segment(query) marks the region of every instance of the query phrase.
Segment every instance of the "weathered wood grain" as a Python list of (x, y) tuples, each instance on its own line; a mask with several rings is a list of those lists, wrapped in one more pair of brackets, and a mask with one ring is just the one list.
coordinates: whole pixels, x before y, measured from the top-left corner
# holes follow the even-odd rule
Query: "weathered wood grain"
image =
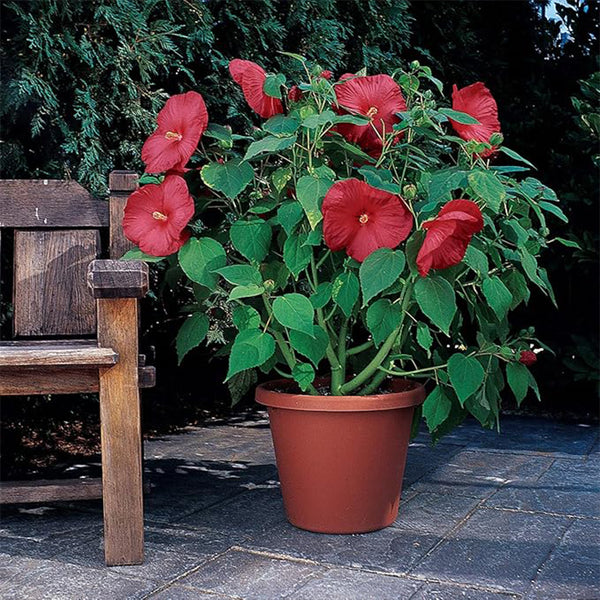
[(122, 225), (124, 210), (128, 197), (132, 192), (138, 188), (139, 182), (137, 174), (131, 171), (113, 171), (110, 175), (109, 179), (110, 197), (109, 201), (110, 207), (110, 220), (109, 253), (110, 258), (117, 259), (121, 258), (126, 252), (135, 246), (125, 236)]
[(109, 367), (117, 363), (119, 356), (112, 348), (104, 348), (89, 346), (70, 347), (66, 345), (56, 346), (51, 345), (31, 347), (7, 346), (0, 345), (0, 368), (37, 367), (41, 368), (48, 367), (60, 367), (64, 366), (73, 367), (84, 366)]
[(98, 327), (98, 338), (100, 346), (113, 348), (119, 355), (119, 361), (115, 367), (100, 369), (100, 399), (104, 520), (105, 538), (105, 557), (107, 565), (140, 564), (143, 560), (143, 535), (142, 449), (140, 403), (138, 387), (138, 345), (137, 338), (138, 316), (138, 302), (135, 298), (97, 299)]
[(97, 230), (24, 231), (16, 230), (14, 242), (14, 311), (13, 326), (14, 334), (22, 336), (81, 335), (94, 333), (96, 329), (95, 305), (86, 288), (86, 274), (89, 263), (96, 258), (99, 246), (99, 235)]
[(149, 285), (149, 274), (148, 265), (142, 261), (96, 260), (89, 265), (87, 279), (92, 295), (96, 298), (143, 298), (147, 292)]
[(109, 225), (109, 202), (95, 198), (77, 182), (58, 180), (0, 180), (0, 228), (36, 228), (105, 227)]
[(49, 502), (56, 501), (71, 501), (96, 499), (102, 497), (102, 482), (100, 478), (88, 478), (90, 479), (66, 480), (48, 480), (4, 482), (0, 482), (0, 504)]

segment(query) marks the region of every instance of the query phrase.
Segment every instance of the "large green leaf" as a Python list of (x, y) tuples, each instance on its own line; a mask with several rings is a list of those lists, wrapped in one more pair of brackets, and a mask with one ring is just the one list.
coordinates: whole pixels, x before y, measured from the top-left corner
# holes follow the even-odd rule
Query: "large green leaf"
[(309, 299), (301, 294), (295, 293), (289, 293), (275, 299), (273, 303), (273, 313), (278, 322), (289, 329), (299, 331), (311, 336), (313, 332), (314, 309)]
[(500, 321), (506, 316), (512, 304), (513, 300), (511, 292), (497, 276), (484, 279), (482, 286), (483, 293), (488, 303)]
[(331, 180), (324, 178), (318, 178), (308, 175), (302, 177), (297, 181), (296, 188), (296, 196), (306, 215), (312, 229), (315, 229), (316, 225), (323, 219), (320, 208), (323, 199), (326, 193), (332, 184)]
[(281, 205), (277, 213), (277, 219), (289, 237), (293, 232), (298, 223), (302, 220), (304, 212), (302, 207), (297, 201), (290, 201)]
[(396, 303), (392, 303), (388, 298), (376, 300), (367, 310), (367, 326), (372, 335), (375, 345), (378, 346), (398, 327), (402, 312), (400, 304)]
[(232, 159), (224, 163), (212, 162), (204, 166), (201, 171), (201, 177), (205, 184), (210, 188), (220, 192), (229, 198), (232, 199), (239, 195), (253, 179), (254, 175), (253, 169), (249, 163), (242, 162), (238, 159)]
[(186, 275), (193, 281), (203, 285), (211, 289), (215, 288), (217, 281), (217, 274), (214, 272), (226, 264), (226, 254), (224, 249), (221, 244), (211, 238), (204, 237), (200, 238), (191, 237), (179, 251), (178, 256), (179, 264)]
[(262, 295), (265, 291), (264, 286), (252, 283), (245, 285), (238, 285), (232, 289), (229, 295), (229, 301), (235, 300)]
[(261, 219), (253, 219), (249, 220), (241, 220), (237, 221), (231, 226), (230, 233), (230, 237), (233, 245), (243, 256), (249, 260), (259, 262), (265, 258), (269, 250), (272, 232), (270, 225), (265, 221)]
[(281, 87), (285, 85), (286, 79), (285, 75), (281, 74), (273, 74), (267, 76), (263, 84), (263, 90), (265, 94), (271, 97), (281, 99)]
[(312, 331), (312, 337), (303, 332), (292, 330), (288, 333), (292, 347), (298, 352), (307, 358), (317, 367), (320, 361), (324, 358), (329, 342), (329, 338), (326, 332), (318, 325), (314, 325)]
[(209, 326), (209, 321), (206, 315), (201, 313), (195, 313), (185, 320), (180, 328), (176, 338), (176, 347), (178, 359), (180, 365), (184, 357), (189, 351), (199, 345), (205, 338), (208, 332)]
[(311, 385), (314, 380), (315, 376), (315, 372), (313, 366), (308, 363), (296, 363), (293, 368), (292, 373), (293, 378), (298, 384), (301, 390), (304, 391)]
[(485, 372), (479, 361), (473, 357), (469, 357), (459, 353), (455, 353), (449, 358), (447, 370), (450, 380), (460, 402), (464, 405), (465, 400), (473, 394), (482, 384), (485, 376)]
[(275, 353), (275, 340), (270, 334), (257, 329), (246, 329), (239, 332), (235, 339), (231, 349), (229, 360), (229, 367), (226, 379), (227, 381), (235, 374), (250, 368), (257, 367), (266, 362)]
[(347, 317), (350, 317), (353, 309), (358, 299), (359, 293), (359, 279), (351, 272), (345, 272), (338, 276), (333, 283), (332, 294), (333, 301), (339, 306)]
[(526, 366), (517, 362), (510, 362), (506, 364), (506, 374), (508, 383), (516, 399), (519, 406), (525, 397), (529, 386), (530, 374)]
[(366, 306), (372, 298), (395, 283), (405, 267), (405, 261), (404, 254), (400, 251), (395, 251), (388, 248), (381, 248), (368, 255), (362, 263), (359, 272), (360, 282), (363, 295), (363, 306)]
[(468, 181), (470, 186), (477, 196), (481, 198), (494, 212), (499, 212), (503, 201), (506, 197), (506, 192), (502, 184), (492, 171), (477, 170), (468, 175)]
[(419, 306), (422, 311), (432, 322), (435, 325), (448, 335), (450, 326), (457, 309), (454, 289), (448, 281), (441, 277), (437, 276), (429, 276), (427, 277), (418, 279), (415, 285), (415, 297)]
[(466, 264), (483, 278), (488, 277), (489, 269), (489, 264), (488, 259), (485, 253), (470, 244), (467, 248), (463, 261)]
[(155, 256), (144, 253), (140, 249), (136, 247), (129, 250), (122, 256), (120, 260), (140, 260), (151, 263), (162, 261), (167, 257), (163, 256)]
[(290, 147), (296, 142), (296, 135), (288, 137), (282, 137), (268, 136), (260, 140), (251, 143), (247, 150), (243, 160), (247, 161), (261, 155), (275, 153)]
[(426, 398), (422, 408), (422, 412), (429, 430), (431, 433), (435, 430), (447, 419), (450, 414), (452, 403), (441, 386), (436, 386)]
[(333, 286), (331, 282), (321, 282), (317, 287), (314, 293), (310, 296), (310, 300), (313, 305), (315, 309), (324, 308), (331, 299), (332, 289)]
[(288, 136), (296, 132), (300, 125), (300, 120), (296, 117), (281, 115), (283, 114), (277, 114), (266, 121), (263, 126), (264, 130), (276, 136)]
[(306, 234), (295, 234), (288, 237), (284, 243), (283, 256), (285, 264), (296, 279), (300, 273), (310, 262), (312, 251), (311, 247), (305, 244), (307, 238)]
[(260, 273), (256, 267), (249, 265), (231, 265), (219, 269), (216, 271), (230, 283), (234, 285), (250, 285), (248, 284), (262, 285), (262, 278)]
[(416, 338), (418, 343), (422, 348), (426, 350), (429, 357), (431, 347), (433, 342), (433, 338), (430, 330), (428, 326), (423, 322), (419, 322), (417, 326)]
[(448, 108), (440, 108), (438, 111), (450, 119), (460, 124), (473, 125), (478, 125), (479, 121), (475, 118), (470, 115), (470, 114), (458, 111)]
[(234, 324), (240, 331), (246, 329), (257, 329), (260, 327), (261, 321), (260, 315), (257, 310), (252, 307), (244, 305), (239, 305), (234, 308), (232, 315), (232, 319)]

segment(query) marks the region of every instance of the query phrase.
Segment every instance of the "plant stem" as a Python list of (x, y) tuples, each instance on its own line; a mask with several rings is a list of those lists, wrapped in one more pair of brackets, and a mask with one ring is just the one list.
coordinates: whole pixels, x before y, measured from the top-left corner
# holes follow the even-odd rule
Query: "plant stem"
[(345, 319), (340, 330), (338, 341), (338, 360), (341, 367), (341, 378), (342, 382), (345, 381), (346, 371), (347, 343), (347, 337), (348, 325), (349, 319)]
[(369, 341), (354, 347), (347, 350), (346, 354), (347, 356), (351, 356), (359, 353), (370, 348), (373, 344), (373, 340), (369, 340)]

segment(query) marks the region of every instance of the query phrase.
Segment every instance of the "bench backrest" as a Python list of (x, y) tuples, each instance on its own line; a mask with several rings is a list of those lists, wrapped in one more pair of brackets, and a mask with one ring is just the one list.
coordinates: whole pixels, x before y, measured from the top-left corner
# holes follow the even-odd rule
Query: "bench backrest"
[[(127, 197), (137, 186), (137, 175), (131, 172), (117, 171), (110, 175), (110, 197), (108, 202), (94, 197), (76, 182), (56, 180), (0, 180), (0, 234), (5, 233), (0, 250), (7, 253), (12, 238), (12, 303), (13, 309), (12, 332), (15, 337), (48, 336), (82, 336), (94, 334), (96, 330), (95, 303), (88, 291), (86, 281), (87, 268), (90, 262), (103, 254), (117, 259), (131, 246), (124, 236), (121, 225), (123, 208)], [(100, 231), (109, 229), (109, 253), (102, 253)], [(7, 230), (12, 230), (14, 236), (7, 241)], [(3, 282), (8, 274), (0, 272)]]

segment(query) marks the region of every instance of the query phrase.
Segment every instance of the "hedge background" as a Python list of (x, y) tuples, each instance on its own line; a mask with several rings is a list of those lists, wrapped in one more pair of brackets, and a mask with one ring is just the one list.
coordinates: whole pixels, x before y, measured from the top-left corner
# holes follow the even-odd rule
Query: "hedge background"
[[(228, 60), (237, 57), (254, 60), (270, 70), (296, 68), (279, 50), (302, 53), (338, 75), (366, 66), (370, 74), (416, 59), (431, 66), (450, 94), (452, 82), (462, 86), (482, 79), (497, 99), (507, 145), (533, 161), (539, 171), (536, 176), (556, 189), (571, 220), (569, 227), (554, 220), (556, 235), (577, 240), (583, 250), (574, 252), (554, 244), (545, 259), (561, 310), (556, 311), (542, 295), (534, 296), (522, 317), (522, 324), (532, 323), (557, 356), (544, 353), (536, 368), (547, 408), (557, 415), (574, 410), (580, 415), (596, 415), (598, 387), (598, 158), (599, 114), (598, 37), (599, 0), (568, 0), (567, 6), (557, 6), (567, 31), (545, 17), (548, 1), (443, 2), (398, 0), (38, 0), (1, 2), (1, 60), (0, 117), (2, 177), (73, 177), (100, 195), (106, 192), (107, 173), (114, 168), (143, 168), (138, 155), (145, 136), (153, 130), (154, 116), (168, 95), (193, 89), (203, 93), (211, 118), (243, 129), (253, 120), (227, 70)], [(146, 414), (149, 423), (185, 423), (227, 405), (227, 395), (218, 380), (220, 366), (206, 368), (203, 382), (198, 380), (198, 365), (205, 365), (208, 354), (196, 349), (177, 371), (173, 344), (181, 295), (161, 277), (160, 293), (144, 307), (143, 345), (156, 347), (159, 387), (145, 394)], [(84, 418), (87, 410), (73, 399), (51, 409), (39, 398), (25, 410), (56, 420)], [(7, 402), (2, 415), (20, 421), (24, 405)], [(0, 324), (11, 309), (0, 304)]]

